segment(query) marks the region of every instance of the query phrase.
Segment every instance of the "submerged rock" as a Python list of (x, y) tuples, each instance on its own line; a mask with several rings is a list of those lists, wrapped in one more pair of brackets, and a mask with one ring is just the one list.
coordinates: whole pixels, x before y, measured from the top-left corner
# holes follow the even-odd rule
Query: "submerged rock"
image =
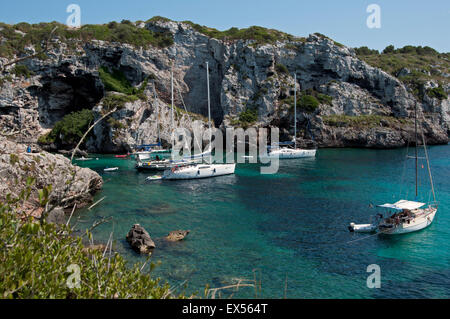
[(127, 241), (136, 252), (143, 254), (147, 254), (151, 253), (152, 248), (153, 250), (156, 246), (149, 234), (140, 224), (134, 224), (126, 237)]
[(183, 240), (190, 232), (189, 230), (185, 231), (183, 230), (179, 230), (177, 231), (173, 231), (169, 233), (169, 234), (165, 239), (172, 242), (175, 242)]

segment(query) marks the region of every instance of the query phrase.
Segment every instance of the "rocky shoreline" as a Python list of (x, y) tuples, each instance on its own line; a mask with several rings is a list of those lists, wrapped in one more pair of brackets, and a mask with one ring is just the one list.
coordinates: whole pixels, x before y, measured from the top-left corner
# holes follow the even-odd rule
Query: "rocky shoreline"
[(2, 151), (0, 155), (0, 201), (5, 201), (8, 194), (13, 198), (17, 198), (20, 194), (27, 186), (30, 178), (35, 179), (31, 189), (31, 195), (22, 205), (22, 209), (25, 214), (36, 218), (40, 218), (44, 210), (40, 203), (38, 196), (38, 190), (41, 190), (51, 185), (51, 190), (49, 200), (49, 204), (56, 207), (57, 214), (55, 218), (60, 218), (60, 211), (69, 210), (75, 206), (81, 208), (92, 202), (94, 194), (103, 187), (103, 180), (97, 173), (87, 168), (81, 168), (70, 163), (70, 160), (62, 155), (52, 154), (44, 151), (36, 153), (27, 153), (27, 146), (22, 144), (18, 144), (8, 140), (0, 136), (0, 148)]

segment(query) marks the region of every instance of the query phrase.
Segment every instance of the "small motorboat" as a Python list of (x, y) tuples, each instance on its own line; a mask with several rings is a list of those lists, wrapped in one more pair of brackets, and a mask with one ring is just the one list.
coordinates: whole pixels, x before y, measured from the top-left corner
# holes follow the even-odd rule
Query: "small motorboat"
[(84, 156), (75, 160), (80, 161), (90, 161), (94, 159), (92, 158), (85, 158)]
[(351, 223), (348, 228), (350, 232), (361, 233), (369, 233), (376, 232), (378, 227), (378, 225), (374, 224), (359, 224)]
[(151, 176), (146, 179), (148, 181), (153, 181), (162, 180), (163, 178), (164, 177), (157, 175), (153, 175), (155, 176)]
[(117, 171), (120, 169), (117, 167), (113, 167), (115, 168), (105, 168), (104, 171), (107, 172), (112, 172)]
[(129, 154), (125, 154), (127, 155), (115, 155), (115, 158), (128, 158), (129, 156)]

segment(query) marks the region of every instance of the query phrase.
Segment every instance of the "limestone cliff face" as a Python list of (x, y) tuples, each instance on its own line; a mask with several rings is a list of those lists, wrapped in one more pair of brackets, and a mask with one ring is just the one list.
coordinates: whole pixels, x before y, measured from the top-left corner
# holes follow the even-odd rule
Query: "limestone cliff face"
[[(113, 115), (114, 119), (122, 123), (115, 128), (105, 123), (95, 128), (95, 137), (88, 141), (87, 146), (91, 151), (116, 152), (129, 149), (136, 144), (156, 142), (157, 136), (156, 118), (159, 113), (162, 137), (167, 141), (171, 131), (170, 110), (170, 73), (172, 64), (177, 86), (175, 93), (177, 107), (182, 108), (181, 94), (189, 112), (207, 116), (207, 99), (205, 62), (209, 62), (210, 74), (212, 116), (216, 125), (223, 128), (237, 124), (241, 113), (249, 109), (256, 110), (258, 119), (253, 125), (267, 127), (280, 126), (282, 138), (292, 138), (293, 113), (289, 101), (293, 97), (294, 73), (297, 74), (299, 93), (308, 90), (331, 97), (327, 103), (323, 102), (313, 110), (298, 110), (299, 142), (314, 138), (319, 146), (389, 147), (404, 146), (411, 138), (412, 123), (405, 119), (412, 116), (417, 102), (427, 141), (433, 144), (447, 143), (450, 130), (450, 99), (442, 101), (425, 96), (424, 101), (419, 103), (406, 86), (396, 78), (358, 59), (353, 50), (320, 35), (311, 35), (306, 39), (261, 45), (248, 40), (224, 41), (211, 38), (194, 30), (189, 24), (167, 21), (154, 21), (140, 26), (154, 31), (163, 30), (173, 33), (174, 45), (163, 49), (154, 47), (137, 49), (125, 44), (94, 41), (79, 46), (75, 51), (60, 43), (47, 60), (32, 59), (24, 62), (35, 75), (28, 79), (13, 77), (12, 81), (4, 83), (0, 93), (0, 120), (2, 131), (17, 132), (16, 136), (34, 141), (66, 114), (84, 108), (91, 108), (99, 118), (104, 90), (97, 71), (101, 65), (121, 70), (133, 85), (140, 85), (147, 76), (153, 77), (159, 99), (156, 104), (152, 97), (151, 83), (146, 90), (148, 100), (129, 103), (119, 112)], [(342, 115), (351, 116), (379, 116), (380, 120), (359, 125), (336, 121)], [(180, 113), (176, 125), (190, 128), (189, 118)], [(449, 92), (448, 82), (443, 88)]]

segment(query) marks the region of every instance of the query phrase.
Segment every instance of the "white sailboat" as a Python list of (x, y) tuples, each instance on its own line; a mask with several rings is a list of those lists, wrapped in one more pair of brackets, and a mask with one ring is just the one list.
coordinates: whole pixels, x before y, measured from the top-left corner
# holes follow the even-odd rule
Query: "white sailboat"
[(211, 163), (212, 161), (211, 149), (212, 145), (211, 118), (210, 94), (209, 79), (209, 65), (206, 61), (207, 77), (208, 107), (208, 120), (210, 136), (209, 137), (209, 150), (210, 164), (199, 164), (189, 165), (182, 167), (176, 166), (171, 169), (164, 172), (163, 179), (172, 180), (182, 180), (199, 179), (215, 177), (234, 174), (235, 170), (236, 164), (215, 164)]
[(296, 142), (297, 133), (297, 77), (295, 73), (294, 77), (295, 81), (294, 82), (294, 117), (295, 121), (294, 128), (294, 138), (292, 142), (279, 143), (276, 147), (272, 147), (269, 151), (268, 156), (269, 158), (290, 159), (302, 158), (311, 157), (316, 157), (317, 149), (303, 149), (297, 148), (297, 140)]
[[(175, 167), (177, 168), (184, 167), (189, 165), (202, 163), (204, 158), (211, 156), (211, 149), (210, 149), (200, 154), (191, 156), (185, 156), (180, 160), (163, 159), (160, 153), (156, 152), (154, 153), (150, 152), (150, 155), (156, 156), (156, 160), (150, 160), (150, 158), (147, 160), (138, 162), (136, 167), (140, 170), (163, 171), (171, 169)], [(173, 70), (171, 76), (171, 113), (172, 135), (175, 129), (174, 116), (174, 85)], [(159, 123), (158, 125), (158, 132), (159, 144), (161, 143), (159, 135)], [(170, 151), (165, 151), (165, 153), (170, 153)], [(155, 90), (155, 101), (156, 99), (156, 92)]]
[[(387, 209), (387, 216), (378, 213), (376, 222), (368, 225), (362, 225), (350, 224), (349, 228), (351, 232), (360, 232), (365, 229), (378, 230), (379, 234), (393, 235), (409, 233), (421, 230), (431, 225), (434, 220), (438, 209), (431, 172), (425, 138), (421, 128), (422, 139), (429, 178), (430, 179), (431, 191), (433, 197), (433, 201), (427, 204), (422, 202), (406, 200), (403, 199), (393, 204), (387, 203), (376, 207)], [(417, 106), (416, 104), (415, 117), (415, 134), (416, 138), (415, 145), (415, 196), (417, 199), (419, 194), (418, 185), (418, 149), (417, 126)]]
[[(402, 234), (414, 232), (425, 228), (431, 225), (434, 220), (438, 209), (438, 205), (436, 199), (431, 171), (424, 133), (421, 127), (421, 132), (422, 140), (431, 188), (433, 198), (433, 202), (429, 203), (424, 203), (415, 201), (401, 200), (393, 204), (386, 204), (378, 206), (389, 210), (393, 210), (396, 212), (385, 218), (382, 219), (378, 227), (381, 233), (389, 235)], [(418, 178), (418, 146), (417, 113), (417, 105), (416, 103), (415, 112), (415, 194), (417, 199), (419, 194), (418, 185), (419, 185)]]

